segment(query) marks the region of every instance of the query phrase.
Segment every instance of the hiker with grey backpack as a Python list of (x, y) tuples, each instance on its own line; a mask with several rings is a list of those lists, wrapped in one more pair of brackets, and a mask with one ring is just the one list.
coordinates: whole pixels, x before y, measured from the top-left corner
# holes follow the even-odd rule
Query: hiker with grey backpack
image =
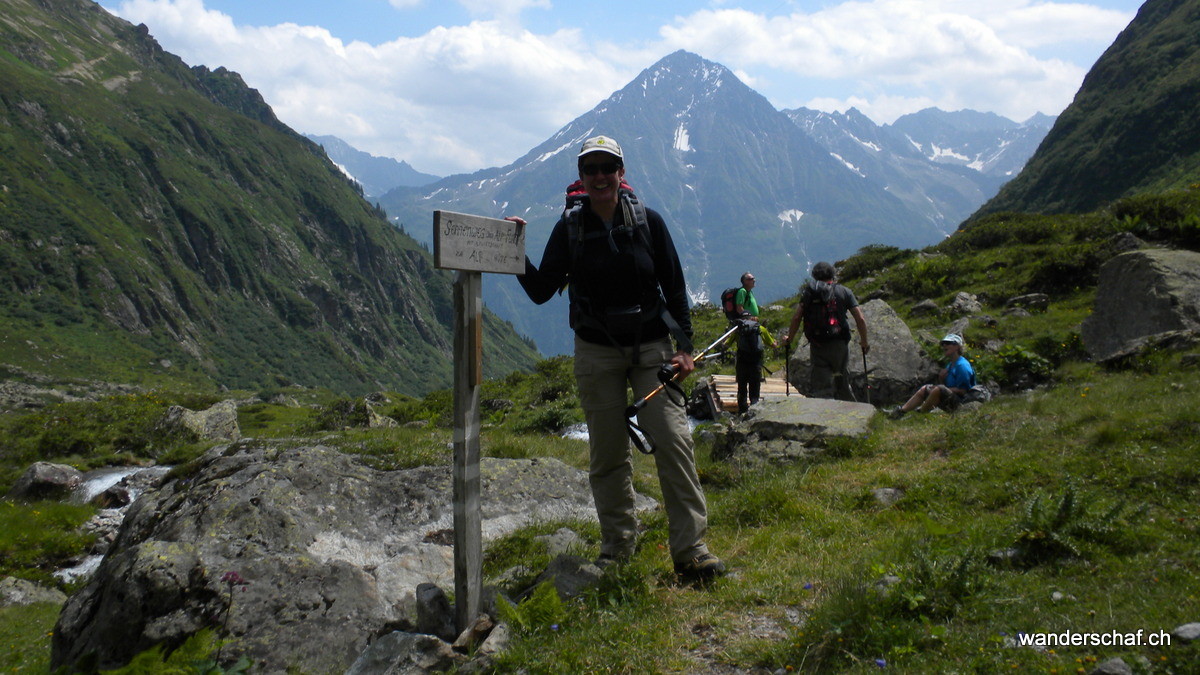
[(783, 344), (788, 348), (802, 326), (810, 347), (811, 366), (810, 375), (810, 394), (814, 397), (853, 401), (849, 371), (849, 343), (852, 335), (847, 321), (848, 314), (854, 318), (864, 360), (869, 348), (865, 317), (853, 291), (837, 283), (835, 268), (829, 262), (819, 262), (812, 267), (812, 278), (802, 287), (800, 300)]

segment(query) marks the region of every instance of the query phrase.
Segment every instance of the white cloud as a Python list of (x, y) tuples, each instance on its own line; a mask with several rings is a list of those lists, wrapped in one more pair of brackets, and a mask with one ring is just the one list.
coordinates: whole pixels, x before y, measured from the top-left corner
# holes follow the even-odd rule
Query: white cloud
[[(813, 12), (770, 17), (739, 9), (699, 11), (659, 30), (663, 40), (669, 47), (688, 49), (742, 71), (766, 67), (830, 85), (824, 89), (847, 89), (846, 98), (878, 122), (895, 118), (884, 110), (907, 112), (900, 103), (906, 99), (922, 106), (933, 105), (951, 110), (967, 107), (997, 112), (1020, 120), (1038, 111), (1056, 114), (1071, 101), (1087, 69), (1058, 58), (1035, 57), (1031, 48), (1092, 41), (1106, 46), (1131, 17), (1127, 14), (1080, 4), (1034, 3), (1023, 0), (964, 1), (952, 0), (877, 0), (866, 2), (846, 2)], [(816, 93), (793, 90), (784, 92), (772, 88), (762, 92), (783, 108), (813, 101)]]
[[(478, 20), (376, 45), (344, 41), (323, 28), (286, 23), (262, 27), (240, 26), (224, 13), (204, 8), (203, 0), (122, 0), (115, 13), (135, 23), (146, 23), (163, 46), (189, 63), (236, 70), (261, 93), (283, 121), (302, 132), (335, 135), (368, 152), (405, 159), (422, 171), (445, 174), (507, 164), (601, 101), (663, 55), (683, 48), (725, 65), (779, 107), (806, 106), (826, 110), (856, 107), (881, 124), (924, 107), (993, 111), (1019, 121), (1038, 111), (1056, 114), (1071, 101), (1088, 66), (1073, 62), (1065, 45), (1090, 44), (1093, 59), (1132, 16), (1077, 3), (1024, 0), (858, 0), (824, 3), (824, 9), (772, 17), (726, 6), (721, 0), (660, 28), (656, 41), (630, 37), (626, 43), (604, 42), (625, 32), (572, 28), (536, 35), (520, 25), (523, 10), (551, 8), (550, 0), (456, 0)], [(425, 5), (423, 0), (387, 0), (397, 10)]]
[(593, 106), (628, 81), (628, 76), (602, 59), (578, 49), (581, 38), (574, 30), (538, 36), (506, 22), (478, 21), (462, 26), (436, 28), (421, 36), (372, 45), (360, 42), (345, 43), (321, 28), (286, 23), (268, 27), (235, 26), (229, 16), (204, 8), (201, 0), (125, 0), (117, 12), (128, 20), (153, 26), (152, 34), (187, 62), (238, 71), (250, 86), (259, 89), (281, 120), (302, 132), (335, 135), (372, 154), (403, 158), (421, 171), (444, 174), (506, 164), (547, 137), (551, 131)]

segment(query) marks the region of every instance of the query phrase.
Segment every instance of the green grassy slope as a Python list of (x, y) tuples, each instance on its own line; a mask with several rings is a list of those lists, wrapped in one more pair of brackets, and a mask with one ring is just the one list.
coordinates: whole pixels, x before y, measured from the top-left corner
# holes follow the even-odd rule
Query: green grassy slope
[(1025, 168), (971, 218), (1003, 211), (1050, 213), (1090, 211), (1117, 199), (1143, 192), (1182, 188), (1200, 182), (1200, 118), (1194, 112), (1200, 108), (1200, 6), (1190, 0), (1147, 0), (1134, 19), (1088, 73), (1072, 104), (1064, 111)]
[[(191, 69), (159, 47), (143, 30), (122, 22), (87, 0), (67, 0), (49, 5), (3, 0), (4, 19), (0, 24), (0, 244), (0, 314), (7, 320), (0, 341), (0, 360), (52, 375), (141, 382), (251, 387), (293, 383), (355, 391), (385, 388), (417, 393), (448, 384), (450, 375), (450, 275), (433, 269), (428, 252), (389, 225), (315, 145), (286, 128), (234, 72)], [(535, 350), (490, 315), (486, 365), (493, 376), (531, 365)]]

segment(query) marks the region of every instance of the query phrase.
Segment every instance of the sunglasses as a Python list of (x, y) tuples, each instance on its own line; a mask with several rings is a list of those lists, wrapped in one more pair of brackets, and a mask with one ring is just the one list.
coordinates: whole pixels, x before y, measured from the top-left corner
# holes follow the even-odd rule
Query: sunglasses
[(617, 162), (608, 162), (606, 163), (585, 164), (580, 167), (580, 172), (585, 175), (592, 176), (599, 174), (615, 174), (621, 168), (621, 164)]

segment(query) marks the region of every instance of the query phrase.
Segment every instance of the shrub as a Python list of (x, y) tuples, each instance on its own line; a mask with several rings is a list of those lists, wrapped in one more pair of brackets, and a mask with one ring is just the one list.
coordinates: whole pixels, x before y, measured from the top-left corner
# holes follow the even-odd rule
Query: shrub
[(1077, 292), (1081, 288), (1094, 287), (1097, 283), (1100, 267), (1111, 255), (1102, 242), (1086, 242), (1075, 244), (1064, 244), (1049, 248), (1041, 255), (1040, 260), (1025, 285), (1025, 292), (1039, 292), (1059, 297)]
[(1200, 190), (1179, 190), (1169, 192), (1139, 195), (1118, 201), (1112, 208), (1112, 215), (1123, 228), (1144, 239), (1169, 242), (1179, 246), (1194, 249), (1200, 246)]
[(497, 596), (499, 617), (517, 631), (523, 633), (529, 633), (549, 629), (557, 630), (566, 613), (566, 608), (552, 582), (547, 581), (539, 585), (529, 598), (515, 605), (501, 596)]
[(884, 245), (875, 244), (862, 247), (853, 257), (838, 263), (841, 279), (845, 281), (864, 278), (909, 258), (916, 255), (916, 251)]
[(369, 412), (365, 401), (346, 398), (340, 398), (317, 410), (310, 421), (303, 427), (307, 431), (323, 431), (340, 430), (345, 428), (366, 427), (369, 423)]

